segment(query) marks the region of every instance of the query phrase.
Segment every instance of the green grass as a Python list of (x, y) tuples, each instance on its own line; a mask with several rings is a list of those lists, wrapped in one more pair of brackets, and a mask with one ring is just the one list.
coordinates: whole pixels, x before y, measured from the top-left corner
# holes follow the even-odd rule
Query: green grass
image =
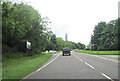
[(61, 53), (63, 51), (57, 51), (57, 53)]
[(2, 71), (2, 79), (21, 79), (27, 75), (29, 74), (36, 69), (41, 65), (48, 61), (48, 59), (53, 55), (49, 53), (41, 53), (43, 54), (36, 55), (29, 57), (23, 57), (15, 59), (16, 58), (7, 59), (3, 58), (3, 61), (2, 68), (3, 66)]
[(75, 52), (84, 53), (91, 54), (104, 55), (120, 55), (120, 51), (86, 51), (80, 50)]

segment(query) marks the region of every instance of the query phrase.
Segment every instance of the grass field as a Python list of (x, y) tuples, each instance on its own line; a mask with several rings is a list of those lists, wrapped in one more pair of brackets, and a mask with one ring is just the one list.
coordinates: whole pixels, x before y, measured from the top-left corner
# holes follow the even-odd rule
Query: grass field
[(120, 55), (120, 51), (86, 51), (80, 50), (75, 52), (84, 53), (91, 54), (104, 55)]
[[(3, 58), (4, 60), (3, 59), (2, 70), (2, 79), (9, 79), (9, 80), (12, 79), (17, 79), (15, 80), (20, 79), (21, 79), (32, 72), (33, 71), (41, 65), (48, 61), (48, 59), (53, 55), (49, 53), (41, 53), (43, 54), (36, 55), (29, 57), (23, 57), (15, 59), (16, 58), (8, 59)], [(2, 80), (4, 81), (6, 80)]]

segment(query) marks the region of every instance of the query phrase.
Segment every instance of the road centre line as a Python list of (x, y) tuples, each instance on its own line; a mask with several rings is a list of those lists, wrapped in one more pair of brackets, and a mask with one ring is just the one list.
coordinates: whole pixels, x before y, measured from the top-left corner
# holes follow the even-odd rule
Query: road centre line
[(83, 60), (79, 58), (79, 60), (83, 61)]
[(112, 81), (115, 81), (113, 80), (108, 76), (103, 73), (101, 73), (102, 75)]
[[(56, 58), (55, 58), (43, 66), (37, 70), (31, 73), (22, 79), (25, 79), (35, 73), (39, 71), (54, 61), (60, 56), (60, 53), (57, 57), (56, 55)], [(21, 79), (20, 81), (22, 81)]]
[(95, 68), (86, 62), (85, 63), (85, 64), (94, 69)]
[(82, 60), (82, 62), (83, 62), (88, 66), (98, 72), (103, 76), (108, 79), (112, 81), (114, 81), (114, 80), (105, 74), (101, 72), (96, 69), (91, 65), (84, 61), (83, 60), (76, 55), (72, 55), (74, 56), (80, 60), (81, 61)]

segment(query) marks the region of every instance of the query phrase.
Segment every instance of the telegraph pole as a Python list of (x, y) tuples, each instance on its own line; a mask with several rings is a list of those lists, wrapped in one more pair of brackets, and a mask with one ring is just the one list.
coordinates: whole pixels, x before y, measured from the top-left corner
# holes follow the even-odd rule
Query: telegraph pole
[(66, 32), (65, 36), (65, 40), (68, 41), (67, 34)]

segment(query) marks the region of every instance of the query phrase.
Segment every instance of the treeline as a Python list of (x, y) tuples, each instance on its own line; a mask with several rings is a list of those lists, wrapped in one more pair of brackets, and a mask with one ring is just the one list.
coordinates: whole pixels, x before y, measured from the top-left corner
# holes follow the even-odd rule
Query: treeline
[(22, 42), (26, 40), (31, 42), (32, 54), (37, 54), (43, 51), (50, 50), (60, 50), (64, 47), (68, 47), (72, 49), (84, 49), (85, 47), (85, 45), (80, 43), (76, 43), (69, 41), (65, 41), (61, 38), (56, 38), (56, 35), (51, 31), (49, 27), (47, 27), (50, 22), (49, 21), (48, 17), (42, 18), (38, 11), (36, 10), (32, 7), (31, 6), (24, 3), (19, 3), (5, 2), (1, 2), (0, 4), (2, 4), (2, 52), (5, 53), (19, 52), (20, 47), (19, 47)]
[(91, 43), (90, 41), (91, 45), (90, 43), (91, 50), (120, 50), (120, 42), (119, 44), (120, 36), (120, 30), (119, 32), (120, 28), (120, 18), (119, 18), (115, 20), (113, 20), (107, 23), (105, 22), (101, 22), (96, 25), (93, 32), (94, 32), (92, 36), (91, 37)]
[(87, 47), (85, 45), (79, 42), (77, 43), (70, 41), (64, 41), (62, 38), (58, 37), (57, 39), (57, 43), (56, 46), (57, 44), (56, 48), (59, 50), (63, 49), (65, 47), (69, 47), (71, 49), (85, 49)]

